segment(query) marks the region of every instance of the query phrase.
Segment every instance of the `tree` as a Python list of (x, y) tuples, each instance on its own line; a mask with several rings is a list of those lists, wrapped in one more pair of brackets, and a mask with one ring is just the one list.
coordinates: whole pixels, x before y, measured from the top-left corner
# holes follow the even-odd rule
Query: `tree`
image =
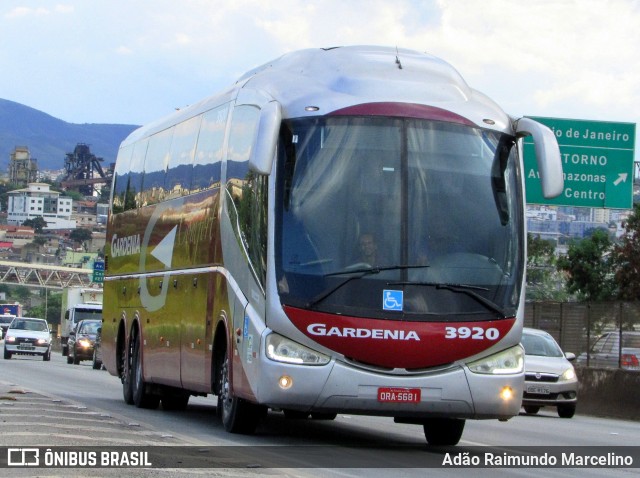
[(84, 196), (80, 193), (76, 191), (70, 190), (66, 191), (64, 191), (64, 195), (68, 197), (70, 197), (75, 201), (80, 201), (84, 199)]
[(568, 292), (578, 294), (579, 299), (590, 301), (603, 301), (610, 300), (615, 297), (617, 288), (614, 279), (614, 264), (611, 256), (613, 245), (606, 230), (599, 229), (592, 232), (591, 236), (570, 244), (567, 255), (558, 259), (558, 270), (568, 273), (567, 286)]
[(38, 216), (32, 219), (28, 219), (23, 222), (23, 226), (32, 227), (36, 234), (41, 234), (43, 230), (47, 225), (46, 220), (42, 216)]
[(77, 228), (72, 230), (69, 236), (69, 238), (75, 242), (82, 244), (86, 241), (91, 240), (92, 236), (91, 231), (83, 228)]
[(558, 272), (556, 264), (555, 247), (554, 241), (550, 240), (545, 240), (539, 237), (528, 234), (527, 239), (527, 281), (526, 298), (529, 300), (550, 300), (559, 301), (567, 299), (567, 293), (565, 289), (565, 281), (563, 275)]
[(47, 294), (46, 304), (43, 302), (40, 306), (32, 307), (29, 311), (29, 315), (34, 317), (45, 318), (50, 325), (56, 325), (60, 323), (62, 303), (62, 293), (49, 291)]
[(618, 287), (618, 298), (625, 300), (638, 300), (640, 297), (640, 204), (636, 203), (633, 212), (626, 222), (625, 227), (626, 234), (621, 238), (621, 242), (614, 248), (613, 259), (616, 267), (615, 276), (615, 281)]
[(0, 284), (0, 291), (5, 293), (7, 302), (17, 302), (24, 303), (31, 295), (30, 288), (25, 286), (12, 284)]
[(35, 236), (32, 242), (37, 245), (40, 246), (42, 246), (48, 242), (48, 241), (47, 237), (40, 235), (36, 236)]

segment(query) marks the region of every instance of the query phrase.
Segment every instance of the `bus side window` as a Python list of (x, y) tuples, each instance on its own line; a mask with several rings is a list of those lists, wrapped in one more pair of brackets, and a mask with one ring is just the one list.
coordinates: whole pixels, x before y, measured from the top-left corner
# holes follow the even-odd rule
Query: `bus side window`
[[(136, 208), (136, 196), (140, 191), (140, 186), (142, 183), (142, 164), (139, 160), (139, 156), (134, 157), (134, 153), (146, 148), (146, 140), (142, 149), (138, 143), (126, 146), (120, 149), (116, 163), (115, 177), (112, 202), (114, 214)], [(144, 154), (141, 159), (144, 161)]]
[(232, 120), (228, 148), (227, 172), (227, 194), (233, 203), (227, 205), (232, 224), (238, 227), (233, 231), (242, 243), (257, 280), (264, 286), (266, 275), (266, 264), (267, 200), (266, 196), (267, 184), (267, 177), (258, 175), (249, 170), (249, 160), (255, 138), (260, 111), (256, 106), (243, 105), (235, 108)]
[(145, 158), (149, 141), (148, 139), (135, 143), (133, 150), (130, 166), (130, 170), (128, 174), (127, 187), (125, 210), (128, 210), (137, 207), (141, 207), (144, 169)]
[(200, 115), (176, 125), (171, 148), (171, 153), (166, 175), (164, 186), (169, 198), (179, 197), (189, 194), (191, 189), (193, 166), (193, 162), (202, 116)]
[(173, 127), (157, 133), (150, 137), (144, 163), (144, 175), (142, 189), (139, 202), (141, 207), (158, 203), (164, 201), (167, 195), (167, 190), (165, 186), (165, 177), (169, 161), (175, 127)]
[(209, 111), (203, 115), (199, 133), (193, 167), (191, 189), (192, 192), (198, 192), (202, 190), (219, 187), (220, 183), (221, 169), (221, 163), (223, 155), (223, 148), (226, 123), (228, 112), (228, 104)]

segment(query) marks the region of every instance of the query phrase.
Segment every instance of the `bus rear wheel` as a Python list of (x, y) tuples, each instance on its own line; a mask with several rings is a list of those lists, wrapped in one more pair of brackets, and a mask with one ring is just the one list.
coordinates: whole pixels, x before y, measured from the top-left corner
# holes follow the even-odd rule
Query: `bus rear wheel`
[(220, 389), (218, 392), (217, 413), (221, 418), (224, 429), (230, 433), (253, 434), (260, 420), (266, 412), (266, 408), (261, 406), (250, 403), (233, 395), (230, 384), (229, 359), (228, 354), (225, 353), (223, 362), (221, 368), (221, 378)]
[(458, 444), (461, 438), (465, 424), (465, 419), (441, 418), (433, 418), (425, 421), (423, 425), (425, 437), (429, 445), (436, 446), (452, 446)]
[(120, 373), (121, 381), (123, 389), (123, 398), (125, 402), (130, 405), (134, 404), (132, 392), (132, 385), (131, 381), (132, 377), (131, 369), (132, 369), (131, 359), (133, 354), (131, 345), (127, 346), (122, 328), (120, 328), (117, 344), (117, 354), (119, 358), (118, 369)]
[(158, 395), (150, 394), (146, 389), (146, 384), (143, 378), (141, 351), (141, 345), (139, 335), (136, 335), (133, 350), (132, 366), (131, 370), (132, 374), (131, 387), (133, 401), (137, 408), (143, 408), (154, 409), (159, 406), (160, 398)]

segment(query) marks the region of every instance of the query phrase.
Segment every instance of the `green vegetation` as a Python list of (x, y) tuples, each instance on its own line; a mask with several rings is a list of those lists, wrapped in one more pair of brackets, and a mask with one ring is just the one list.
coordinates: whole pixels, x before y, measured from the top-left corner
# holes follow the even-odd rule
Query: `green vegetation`
[(616, 243), (605, 229), (595, 229), (584, 239), (571, 241), (566, 255), (555, 259), (553, 242), (529, 236), (528, 241), (527, 300), (564, 300), (571, 298), (583, 301), (636, 300), (640, 299), (640, 204), (635, 204), (633, 212), (625, 224), (625, 235)]

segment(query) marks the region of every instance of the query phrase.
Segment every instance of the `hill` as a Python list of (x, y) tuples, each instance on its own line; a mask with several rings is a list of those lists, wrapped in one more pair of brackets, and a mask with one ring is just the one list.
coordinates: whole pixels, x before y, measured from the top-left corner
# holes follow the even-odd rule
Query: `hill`
[(67, 152), (71, 154), (78, 143), (88, 144), (93, 154), (104, 159), (103, 166), (106, 167), (115, 161), (119, 144), (130, 132), (138, 127), (134, 125), (108, 124), (78, 124), (68, 123), (40, 111), (21, 104), (0, 98), (0, 170), (7, 171), (10, 157), (16, 146), (28, 146), (31, 157), (38, 160), (39, 169), (63, 169)]

